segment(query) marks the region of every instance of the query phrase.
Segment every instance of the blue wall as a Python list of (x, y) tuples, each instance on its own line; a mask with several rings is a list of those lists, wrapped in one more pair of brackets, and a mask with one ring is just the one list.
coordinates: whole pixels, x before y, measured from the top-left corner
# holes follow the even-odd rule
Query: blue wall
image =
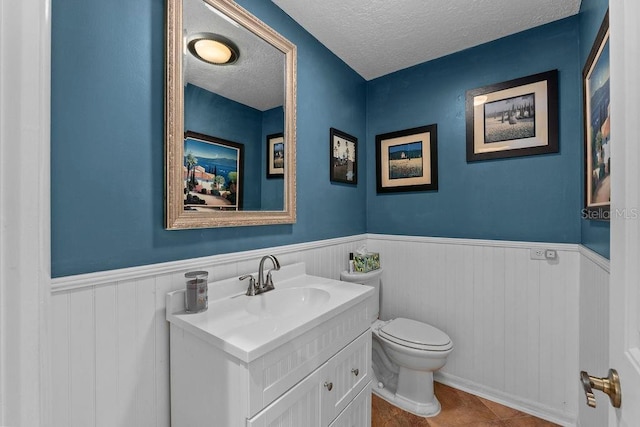
[(331, 185), (328, 178), (328, 148), (329, 128), (333, 126), (364, 140), (365, 130), (365, 81), (271, 2), (239, 1), (242, 5), (298, 46), (298, 122), (297, 131), (298, 221), (294, 225), (166, 231), (163, 226), (164, 137), (163, 132), (164, 76), (164, 0), (57, 0), (52, 3), (52, 70), (51, 183), (52, 273), (54, 277), (140, 265), (357, 234), (365, 232), (365, 185), (345, 187)]
[[(580, 242), (580, 214), (582, 199), (581, 160), (582, 156), (579, 52), (578, 45), (578, 16), (569, 18), (406, 69), (369, 82), (367, 94), (367, 164), (375, 165), (375, 136), (382, 133), (436, 123), (438, 127), (438, 150), (439, 190), (435, 192), (376, 194), (374, 166), (367, 169), (367, 200), (368, 232), (397, 234), (525, 241)], [(465, 108), (465, 90), (552, 70), (559, 69), (560, 153), (470, 163), (466, 163)]]
[[(608, 257), (609, 251), (609, 224), (580, 220), (583, 197), (583, 166), (581, 70), (607, 6), (604, 0), (583, 0), (581, 14), (385, 76), (367, 83), (271, 2), (239, 1), (245, 7), (298, 46), (297, 171), (298, 222), (294, 225), (169, 231), (163, 229), (163, 202), (164, 0), (102, 1), (57, 0), (53, 2), (52, 59), (52, 268), (54, 277), (371, 232), (378, 233), (553, 242), (580, 242)], [(545, 71), (559, 69), (560, 153), (466, 164), (465, 155), (465, 90)], [(433, 123), (438, 123), (439, 192), (375, 194), (375, 134)], [(358, 137), (359, 186), (329, 183), (328, 140), (331, 126)], [(264, 162), (261, 158), (260, 175), (264, 175)]]
[[(580, 62), (581, 70), (585, 65), (590, 52), (609, 5), (608, 0), (582, 0), (580, 11), (580, 24), (579, 29), (580, 51)], [(581, 222), (582, 234), (581, 243), (585, 246), (595, 251), (608, 258), (610, 254), (610, 223), (606, 221), (583, 220)], [(581, 127), (581, 134), (584, 139), (584, 132)], [(584, 175), (584, 165), (582, 170)]]
[(261, 205), (262, 162), (264, 147), (262, 143), (262, 112), (258, 110), (213, 93), (189, 83), (185, 88), (184, 95), (185, 123), (185, 130), (192, 131), (224, 139), (244, 145), (244, 169), (242, 196), (242, 205), (245, 210), (259, 210)]

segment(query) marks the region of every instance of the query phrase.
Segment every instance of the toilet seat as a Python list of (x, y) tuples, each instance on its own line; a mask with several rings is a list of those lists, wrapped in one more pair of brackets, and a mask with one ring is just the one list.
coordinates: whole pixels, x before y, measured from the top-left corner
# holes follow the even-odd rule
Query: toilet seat
[(452, 349), (453, 345), (448, 335), (442, 331), (430, 325), (410, 319), (402, 318), (397, 318), (382, 325), (378, 330), (380, 338), (387, 340), (401, 346), (417, 350), (426, 351), (448, 351)]

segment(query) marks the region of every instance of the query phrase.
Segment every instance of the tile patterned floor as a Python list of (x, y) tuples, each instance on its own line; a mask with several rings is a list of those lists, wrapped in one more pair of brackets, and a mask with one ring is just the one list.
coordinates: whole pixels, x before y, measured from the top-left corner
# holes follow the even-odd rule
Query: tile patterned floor
[(441, 412), (435, 417), (425, 418), (419, 417), (399, 409), (375, 395), (372, 396), (372, 427), (508, 427), (552, 427), (558, 425), (547, 421), (539, 419), (519, 411), (450, 387), (435, 382), (435, 392), (442, 406)]

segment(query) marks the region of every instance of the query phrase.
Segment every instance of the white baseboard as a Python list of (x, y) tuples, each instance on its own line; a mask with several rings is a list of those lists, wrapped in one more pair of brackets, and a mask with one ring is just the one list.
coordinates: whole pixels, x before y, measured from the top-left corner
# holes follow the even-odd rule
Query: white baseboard
[(567, 427), (577, 427), (577, 414), (570, 419), (564, 414), (533, 401), (524, 400), (504, 392), (497, 390), (442, 372), (436, 372), (434, 376), (436, 381), (452, 387), (492, 401), (542, 419)]

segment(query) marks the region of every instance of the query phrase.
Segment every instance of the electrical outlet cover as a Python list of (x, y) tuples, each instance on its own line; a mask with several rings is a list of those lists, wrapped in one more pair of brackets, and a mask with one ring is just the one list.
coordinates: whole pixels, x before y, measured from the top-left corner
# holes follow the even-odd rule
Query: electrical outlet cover
[(546, 254), (546, 250), (543, 248), (531, 248), (530, 251), (530, 259), (535, 260), (545, 260), (547, 259)]

